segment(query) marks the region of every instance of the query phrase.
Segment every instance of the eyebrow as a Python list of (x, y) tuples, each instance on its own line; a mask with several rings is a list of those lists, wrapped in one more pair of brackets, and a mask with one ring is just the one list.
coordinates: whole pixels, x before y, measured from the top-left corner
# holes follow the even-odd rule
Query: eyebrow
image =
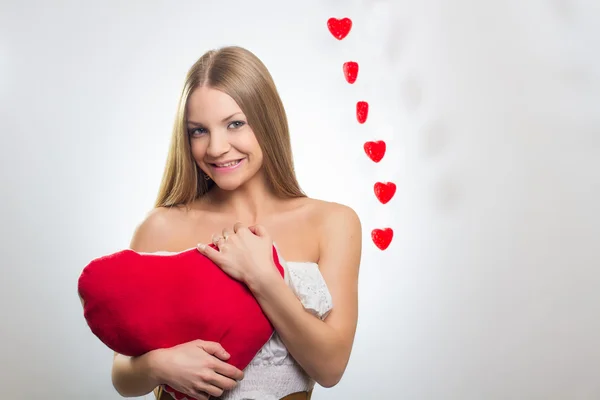
[[(241, 114), (241, 112), (237, 112), (223, 119), (221, 122), (225, 122), (238, 114)], [(198, 122), (188, 121), (187, 122), (188, 125), (202, 126), (203, 124)]]

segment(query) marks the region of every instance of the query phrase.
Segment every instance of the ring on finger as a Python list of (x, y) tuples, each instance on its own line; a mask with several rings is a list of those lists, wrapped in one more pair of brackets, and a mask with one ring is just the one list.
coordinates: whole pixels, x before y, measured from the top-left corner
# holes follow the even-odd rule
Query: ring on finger
[(215, 245), (217, 245), (220, 240), (223, 239), (221, 236), (214, 234), (212, 237), (212, 243)]
[(221, 237), (219, 237), (216, 242), (215, 245), (216, 245), (218, 249), (223, 249), (226, 244), (226, 242), (225, 238)]

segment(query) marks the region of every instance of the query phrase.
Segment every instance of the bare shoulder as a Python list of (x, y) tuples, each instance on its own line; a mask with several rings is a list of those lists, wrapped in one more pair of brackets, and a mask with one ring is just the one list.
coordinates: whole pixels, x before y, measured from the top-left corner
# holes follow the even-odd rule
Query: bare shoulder
[(362, 253), (362, 226), (361, 221), (356, 211), (348, 205), (320, 200), (312, 200), (312, 211), (314, 215), (319, 247), (319, 267), (331, 291), (340, 303), (340, 293), (352, 293), (356, 286)]
[(169, 246), (171, 239), (180, 219), (180, 211), (176, 208), (159, 207), (153, 209), (147, 213), (145, 217), (136, 227), (130, 244), (130, 248), (136, 251), (143, 252), (153, 252), (166, 250)]
[(340, 203), (321, 200), (317, 199), (307, 198), (306, 203), (310, 217), (318, 224), (316, 224), (323, 233), (330, 233), (350, 229), (353, 231), (361, 231), (361, 222), (359, 217), (355, 210), (349, 206)]
[(362, 223), (356, 211), (349, 206), (344, 204), (316, 199), (306, 198), (305, 202), (307, 218), (315, 230), (316, 236), (318, 239), (318, 258), (324, 265), (329, 264), (338, 264), (329, 261), (333, 258), (341, 259), (339, 255), (343, 254), (351, 260), (341, 264), (357, 264), (361, 258), (362, 240)]

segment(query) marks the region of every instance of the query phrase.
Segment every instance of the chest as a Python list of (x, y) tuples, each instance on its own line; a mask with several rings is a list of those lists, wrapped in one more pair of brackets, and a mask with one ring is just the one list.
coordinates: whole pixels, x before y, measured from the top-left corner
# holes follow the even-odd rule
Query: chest
[[(264, 226), (278, 247), (284, 259), (291, 261), (298, 261), (319, 262), (319, 240), (318, 227), (308, 219), (287, 219), (282, 218), (269, 221), (258, 222)], [(170, 246), (172, 251), (179, 251), (196, 246), (198, 242), (207, 243), (211, 242), (213, 235), (221, 235), (224, 228), (232, 230), (236, 220), (231, 218), (215, 218), (211, 219), (205, 218), (202, 223), (186, 222), (177, 231)]]

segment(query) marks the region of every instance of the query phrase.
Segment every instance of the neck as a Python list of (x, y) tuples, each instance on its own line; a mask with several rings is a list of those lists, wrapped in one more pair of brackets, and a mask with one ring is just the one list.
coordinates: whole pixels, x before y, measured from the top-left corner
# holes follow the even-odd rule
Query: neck
[(258, 223), (265, 218), (268, 214), (272, 213), (278, 200), (276, 196), (272, 191), (263, 177), (258, 174), (254, 178), (247, 182), (242, 186), (232, 191), (221, 190), (217, 185), (208, 194), (207, 199), (210, 204), (210, 208), (217, 212), (233, 216), (239, 221), (246, 224), (251, 225)]

